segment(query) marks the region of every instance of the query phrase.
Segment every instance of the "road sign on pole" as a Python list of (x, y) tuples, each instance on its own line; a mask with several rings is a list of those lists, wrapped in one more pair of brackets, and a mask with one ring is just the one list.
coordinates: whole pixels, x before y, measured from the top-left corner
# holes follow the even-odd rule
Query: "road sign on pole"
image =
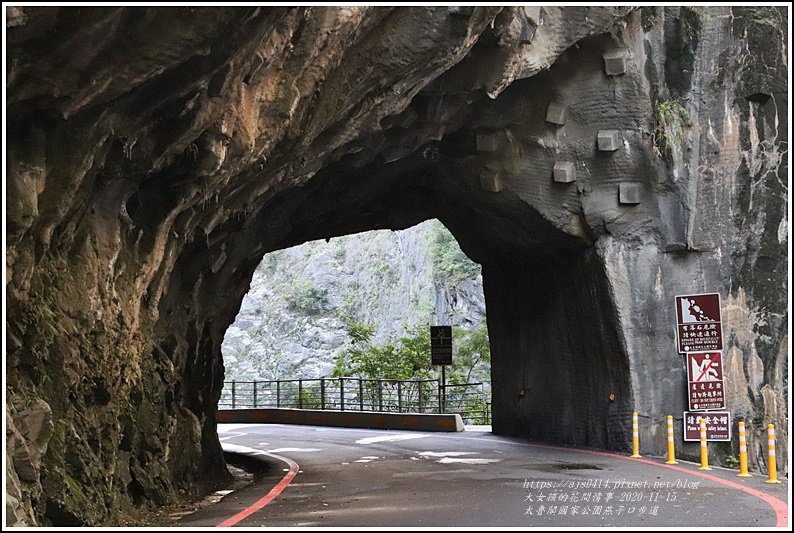
[(684, 411), (683, 415), (684, 433), (684, 441), (700, 441), (699, 418), (704, 418), (706, 423), (707, 441), (731, 441), (731, 415), (729, 411), (720, 411), (700, 412)]
[(687, 353), (687, 360), (688, 388), (689, 408), (693, 410), (725, 409), (724, 381), (721, 352), (708, 352), (706, 353)]
[(431, 348), (431, 365), (452, 365), (452, 330), (451, 326), (430, 326)]
[(720, 306), (720, 296), (717, 292), (708, 294), (680, 295), (675, 297), (677, 324), (677, 344), (679, 353), (715, 351), (721, 351), (723, 347)]

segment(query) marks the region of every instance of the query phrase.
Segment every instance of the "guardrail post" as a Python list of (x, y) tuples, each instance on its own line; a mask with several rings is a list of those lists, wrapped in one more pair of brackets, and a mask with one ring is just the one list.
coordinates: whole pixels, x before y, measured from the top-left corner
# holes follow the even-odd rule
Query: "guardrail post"
[(256, 409), (257, 407), (257, 386), (258, 382), (254, 380), (253, 385), (253, 408)]
[(674, 439), (673, 416), (668, 414), (667, 421), (667, 454), (668, 458), (665, 464), (679, 464), (675, 459)]
[(736, 476), (741, 477), (752, 477), (748, 470), (748, 465), (746, 441), (746, 436), (745, 421), (738, 421), (739, 441), (739, 453), (740, 473)]
[(231, 394), (232, 396), (232, 408), (233, 410), (236, 406), (236, 383), (233, 379), (232, 384)]
[(768, 478), (764, 483), (781, 483), (777, 477), (776, 459), (775, 440), (775, 430), (773, 424), (768, 424)]
[(303, 380), (299, 378), (298, 383), (298, 408), (302, 410), (303, 400), (303, 386), (302, 384)]
[(700, 439), (700, 447), (701, 465), (698, 470), (712, 470), (708, 463), (707, 431), (705, 417), (699, 417)]
[(363, 379), (359, 377), (358, 379), (359, 385), (359, 400), (360, 410), (363, 411), (364, 409), (364, 404), (363, 383)]
[(321, 403), (321, 409), (325, 411), (325, 379), (321, 377), (320, 381)]
[(422, 383), (421, 381), (417, 381), (418, 391), (418, 409), (420, 413), (423, 412), (423, 398)]
[(344, 411), (345, 404), (344, 399), (344, 378), (339, 378), (340, 386), (340, 411)]
[(276, 380), (276, 405), (278, 409), (281, 405), (280, 400), (280, 386), (281, 382), (280, 380)]
[(378, 386), (378, 401), (379, 411), (383, 412), (383, 382), (382, 378), (377, 380)]
[(632, 420), (632, 433), (633, 449), (632, 458), (641, 458), (639, 447), (639, 438), (638, 417), (638, 413), (635, 411), (633, 411)]
[(400, 380), (399, 379), (397, 383), (398, 387), (398, 412), (402, 413), (402, 381)]

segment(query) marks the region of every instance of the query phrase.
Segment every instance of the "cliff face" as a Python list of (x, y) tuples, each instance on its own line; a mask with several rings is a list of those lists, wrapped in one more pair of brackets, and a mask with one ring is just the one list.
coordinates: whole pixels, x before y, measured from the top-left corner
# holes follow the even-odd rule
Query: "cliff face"
[(775, 422), (785, 444), (787, 420), (781, 370), (788, 352), (786, 293), (787, 201), (787, 22), (784, 8), (435, 7), (427, 8), (51, 8), (7, 8), (7, 436), (9, 523), (97, 524), (142, 505), (165, 502), (225, 473), (213, 415), (223, 379), (221, 344), (264, 253), (309, 241), (371, 229), (401, 229), (433, 217), (447, 225), (469, 257), (482, 264), (492, 357), (494, 431), (572, 443), (623, 448), (632, 407), (644, 414), (643, 443), (661, 445), (661, 416), (684, 410), (683, 359), (674, 351), (672, 295), (712, 291), (723, 294), (728, 402), (735, 414), (748, 419), (752, 462), (763, 466), (763, 423)]
[(466, 258), (458, 248), (453, 238), (438, 221), (428, 221), (411, 228), (395, 232), (384, 230), (307, 243), (296, 247), (267, 254), (255, 271), (234, 323), (227, 329), (222, 346), (226, 380), (259, 380), (313, 378), (329, 375), (333, 368), (335, 355), (350, 347), (345, 321), (351, 320), (374, 327), (374, 341), (380, 344), (406, 335), (413, 328), (430, 324), (448, 324), (470, 329), (485, 321), (485, 305), (479, 266)]

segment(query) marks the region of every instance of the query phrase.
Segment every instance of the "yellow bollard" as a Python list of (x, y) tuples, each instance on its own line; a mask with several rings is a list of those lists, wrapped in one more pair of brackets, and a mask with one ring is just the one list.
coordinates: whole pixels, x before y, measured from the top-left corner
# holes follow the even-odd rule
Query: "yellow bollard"
[(768, 424), (768, 480), (764, 481), (767, 483), (781, 483), (777, 478), (775, 445), (775, 432), (773, 424)]
[(635, 410), (633, 413), (632, 425), (633, 447), (633, 454), (630, 456), (633, 458), (640, 458), (639, 444), (638, 421), (638, 414)]
[(746, 436), (745, 423), (741, 420), (738, 424), (739, 436), (739, 451), (740, 473), (736, 476), (741, 477), (753, 477), (748, 471), (747, 453), (746, 442)]
[(674, 439), (673, 416), (668, 414), (667, 421), (667, 442), (668, 454), (667, 452), (668, 459), (664, 464), (679, 464), (675, 459)]
[(698, 470), (712, 470), (708, 463), (707, 433), (706, 424), (704, 417), (698, 417), (700, 428), (700, 445), (701, 465)]

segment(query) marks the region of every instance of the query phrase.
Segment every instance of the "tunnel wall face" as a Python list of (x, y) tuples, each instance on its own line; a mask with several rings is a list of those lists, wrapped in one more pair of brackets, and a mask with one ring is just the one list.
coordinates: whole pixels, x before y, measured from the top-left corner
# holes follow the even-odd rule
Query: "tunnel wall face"
[[(264, 253), (314, 239), (379, 228), (400, 229), (435, 216), (448, 226), (469, 256), (483, 264), (494, 354), (495, 428), (499, 432), (620, 449), (630, 407), (640, 411), (643, 450), (660, 451), (663, 416), (683, 411), (685, 381), (682, 358), (674, 349), (672, 295), (709, 291), (722, 293), (729, 406), (749, 423), (751, 464), (764, 468), (763, 433), (766, 422), (780, 427), (779, 469), (786, 470), (786, 430), (788, 182), (787, 13), (783, 7), (509, 7), (315, 7), (155, 9), (7, 7), (7, 248), (6, 252), (7, 496), (9, 524), (98, 524), (191, 494), (222, 478), (225, 472), (213, 414), (223, 379), (220, 345)], [(727, 445), (714, 447), (722, 456), (736, 451)], [(545, 423), (558, 413), (562, 425)]]
[(492, 350), (493, 428), (495, 433), (521, 436), (573, 445), (625, 450), (630, 440), (632, 398), (628, 360), (615, 318), (609, 283), (599, 257), (590, 249), (575, 256), (539, 264), (488, 264), (483, 267), (484, 287), (488, 309), (488, 324)]

